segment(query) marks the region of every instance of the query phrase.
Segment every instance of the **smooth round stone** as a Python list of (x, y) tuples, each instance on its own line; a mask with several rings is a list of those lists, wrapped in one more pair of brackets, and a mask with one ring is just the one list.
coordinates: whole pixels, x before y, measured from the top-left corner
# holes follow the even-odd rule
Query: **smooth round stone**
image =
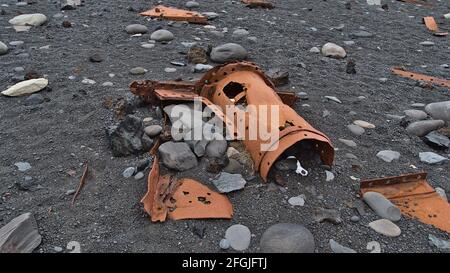
[(163, 70), (167, 73), (173, 73), (177, 71), (177, 69), (176, 68), (172, 68), (168, 67), (169, 68), (166, 68)]
[(226, 239), (222, 239), (219, 244), (220, 248), (224, 250), (226, 250), (230, 248), (230, 244), (228, 240)]
[(293, 206), (304, 206), (305, 202), (305, 195), (301, 195), (293, 197), (292, 197), (288, 199), (288, 203)]
[(302, 225), (290, 223), (280, 223), (272, 226), (267, 229), (263, 234), (260, 241), (260, 248), (263, 253), (314, 253), (315, 248), (315, 244), (313, 234), (306, 228)]
[(37, 14), (23, 14), (15, 17), (10, 20), (9, 21), (10, 24), (17, 26), (39, 26), (43, 24), (47, 21), (47, 17), (43, 14), (35, 13)]
[(139, 172), (134, 176), (135, 180), (139, 180), (143, 178), (144, 177), (144, 173), (143, 172)]
[(155, 44), (149, 43), (145, 43), (140, 46), (147, 49), (149, 49), (156, 47), (155, 46)]
[(359, 217), (355, 215), (353, 216), (349, 219), (353, 222), (359, 222), (360, 221), (360, 217)]
[(8, 52), (8, 48), (7, 45), (0, 41), (0, 55), (3, 55), (7, 53)]
[(170, 41), (174, 39), (174, 35), (169, 31), (164, 29), (160, 29), (152, 33), (150, 38), (155, 41), (161, 42), (165, 42)]
[(324, 56), (329, 57), (336, 58), (338, 59), (345, 58), (347, 54), (345, 50), (341, 47), (333, 43), (328, 43), (324, 44), (321, 51)]
[(375, 127), (375, 125), (365, 121), (361, 120), (356, 120), (352, 123), (366, 129), (374, 129)]
[(401, 231), (399, 227), (389, 220), (385, 219), (380, 219), (369, 223), (369, 227), (370, 227), (375, 231), (380, 234), (390, 237), (396, 237), (400, 235)]
[(385, 150), (378, 152), (376, 156), (384, 161), (389, 163), (393, 161), (394, 160), (398, 160), (400, 157), (400, 153), (396, 151), (388, 150)]
[(20, 46), (24, 44), (24, 42), (22, 41), (11, 41), (9, 44), (12, 46)]
[(235, 38), (241, 38), (246, 36), (250, 34), (249, 33), (247, 30), (243, 29), (237, 29), (232, 33), (232, 37)]
[(191, 8), (196, 8), (200, 6), (198, 2), (192, 1), (188, 1), (187, 3), (186, 1), (185, 7), (190, 9)]
[(102, 86), (107, 87), (111, 87), (115, 85), (113, 83), (108, 81), (109, 82), (106, 82), (102, 83)]
[(131, 24), (126, 27), (125, 30), (128, 34), (143, 34), (148, 32), (148, 28), (144, 25), (138, 24)]
[(210, 56), (211, 60), (217, 63), (224, 63), (230, 61), (239, 60), (243, 60), (247, 58), (247, 51), (241, 45), (234, 43), (228, 43), (216, 47), (212, 49)]
[(130, 74), (135, 75), (141, 75), (146, 73), (147, 71), (147, 69), (140, 67), (136, 67), (129, 70)]
[(365, 132), (364, 128), (363, 128), (359, 126), (354, 124), (349, 124), (351, 125), (347, 125), (347, 127), (353, 134), (358, 135), (363, 135)]
[(156, 136), (160, 134), (162, 130), (162, 127), (159, 125), (152, 125), (145, 127), (144, 131), (148, 136), (152, 137)]
[(425, 42), (421, 42), (420, 45), (425, 46), (434, 46), (435, 45), (434, 42), (430, 41), (423, 41)]
[(225, 234), (225, 238), (229, 243), (232, 248), (237, 251), (241, 251), (245, 250), (249, 247), (251, 239), (251, 233), (249, 229), (245, 226), (240, 224), (237, 224), (232, 226), (227, 229)]
[(407, 126), (406, 131), (410, 134), (422, 137), (426, 135), (432, 131), (436, 130), (444, 126), (445, 126), (445, 121), (441, 120), (423, 120), (419, 121), (416, 121), (411, 123)]
[(124, 178), (128, 178), (134, 175), (135, 171), (135, 168), (133, 167), (128, 167), (128, 168), (124, 170), (122, 174)]
[(309, 52), (317, 54), (320, 53), (320, 49), (317, 47), (312, 47), (309, 51)]
[(40, 94), (34, 93), (36, 94), (32, 94), (25, 99), (25, 105), (28, 106), (42, 104), (44, 101), (45, 100), (43, 96)]
[(435, 119), (438, 119), (446, 121), (450, 121), (450, 100), (446, 101), (431, 103), (425, 106), (425, 111), (429, 114)]
[(414, 120), (422, 120), (427, 118), (427, 113), (421, 110), (411, 109), (409, 109), (404, 111), (405, 115)]
[(352, 140), (345, 139), (341, 138), (337, 139), (342, 143), (346, 145), (346, 146), (353, 147), (353, 148), (357, 146), (357, 144)]
[(381, 194), (377, 192), (366, 192), (363, 196), (364, 201), (368, 204), (371, 209), (379, 216), (385, 219), (392, 221), (397, 221), (401, 219), (401, 214), (400, 209), (389, 200)]

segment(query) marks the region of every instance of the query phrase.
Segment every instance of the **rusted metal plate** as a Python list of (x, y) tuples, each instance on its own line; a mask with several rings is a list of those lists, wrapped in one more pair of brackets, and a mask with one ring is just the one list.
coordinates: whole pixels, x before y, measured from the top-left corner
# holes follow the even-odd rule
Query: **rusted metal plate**
[(156, 155), (148, 179), (148, 191), (141, 201), (144, 205), (144, 209), (151, 217), (151, 221), (156, 222), (164, 222), (167, 218), (175, 220), (186, 219), (198, 219), (211, 218), (232, 219), (233, 211), (232, 205), (226, 196), (213, 191), (199, 182), (194, 180), (185, 178), (181, 179), (176, 179), (172, 176), (168, 175), (160, 176), (159, 161)]
[(424, 81), (433, 84), (446, 87), (450, 87), (450, 80), (442, 79), (443, 78), (438, 78), (426, 75), (412, 72), (404, 70), (400, 68), (392, 68), (392, 73), (403, 77), (408, 78), (419, 81)]
[(450, 204), (439, 195), (426, 181), (427, 173), (423, 172), (419, 173), (409, 174), (404, 175), (384, 178), (367, 180), (361, 182), (361, 194), (371, 191), (382, 194), (398, 207), (405, 216), (417, 219), (424, 223), (432, 225), (440, 229), (450, 233)]
[(149, 10), (139, 14), (145, 16), (150, 16), (154, 18), (162, 18), (175, 21), (186, 21), (190, 23), (203, 24), (208, 24), (206, 17), (196, 12), (168, 7), (161, 5), (159, 5)]
[(423, 18), (424, 23), (429, 30), (436, 36), (447, 36), (448, 34), (448, 32), (444, 32), (440, 30), (434, 18), (435, 17), (429, 16)]
[[(258, 66), (250, 62), (233, 62), (218, 66), (210, 70), (196, 84), (180, 82), (157, 82), (151, 81), (135, 82), (130, 85), (131, 91), (151, 103), (157, 100), (191, 100), (199, 95), (204, 105), (210, 107), (213, 112), (224, 121), (229, 132), (228, 136), (233, 139), (242, 140), (252, 157), (256, 170), (260, 171), (263, 181), (267, 181), (268, 174), (272, 166), (285, 151), (295, 149), (299, 154), (303, 152), (298, 144), (306, 143), (311, 146), (312, 150), (319, 155), (325, 164), (332, 165), (334, 157), (334, 150), (329, 139), (326, 135), (312, 127), (309, 123), (296, 113), (288, 104), (294, 104), (297, 98), (295, 95), (276, 91), (272, 83), (261, 70)], [(261, 135), (252, 137), (251, 129), (257, 128), (266, 132), (275, 132), (275, 136), (269, 139), (263, 139)], [(271, 108), (279, 109), (278, 115), (273, 117), (269, 114)], [(254, 114), (265, 108), (268, 110), (267, 115)], [(238, 126), (241, 121), (248, 126)]]
[(260, 8), (266, 8), (270, 9), (274, 8), (274, 4), (266, 0), (242, 0), (242, 2), (246, 4), (248, 7), (253, 8), (259, 7)]

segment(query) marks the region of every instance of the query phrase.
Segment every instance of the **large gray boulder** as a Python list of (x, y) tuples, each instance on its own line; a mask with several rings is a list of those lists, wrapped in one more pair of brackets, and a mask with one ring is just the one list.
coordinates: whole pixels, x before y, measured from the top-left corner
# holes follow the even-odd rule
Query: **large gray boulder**
[(234, 43), (228, 43), (216, 47), (212, 49), (210, 56), (211, 60), (217, 63), (223, 63), (231, 61), (240, 60), (244, 60), (246, 59), (248, 54), (245, 48), (238, 44)]
[(449, 101), (445, 101), (427, 104), (424, 110), (435, 119), (438, 119), (446, 121), (450, 121), (450, 99)]

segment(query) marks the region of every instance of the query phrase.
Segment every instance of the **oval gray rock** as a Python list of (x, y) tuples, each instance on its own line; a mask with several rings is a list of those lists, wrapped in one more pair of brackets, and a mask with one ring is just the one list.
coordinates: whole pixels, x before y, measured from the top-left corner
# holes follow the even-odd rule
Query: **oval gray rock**
[(397, 221), (401, 219), (401, 213), (398, 207), (396, 206), (381, 194), (377, 192), (366, 192), (363, 196), (364, 201), (365, 201), (377, 215), (383, 218), (393, 221)]
[(150, 38), (153, 40), (161, 42), (165, 42), (170, 41), (174, 39), (174, 35), (169, 31), (164, 29), (160, 29), (152, 33)]
[(144, 25), (138, 24), (131, 24), (126, 27), (125, 30), (128, 34), (143, 34), (148, 32), (148, 28)]
[(313, 235), (307, 228), (302, 225), (290, 223), (281, 223), (270, 226), (264, 233), (260, 241), (260, 248), (263, 253), (314, 253), (315, 247), (315, 243)]
[(431, 103), (425, 106), (425, 111), (435, 119), (443, 120), (446, 121), (450, 121), (450, 101), (443, 101), (441, 102)]
[(423, 120), (421, 121), (417, 121), (412, 123), (407, 126), (406, 131), (410, 134), (418, 136), (424, 136), (430, 132), (438, 129), (444, 126), (445, 122), (442, 120)]
[(163, 163), (168, 168), (180, 171), (184, 171), (190, 169), (198, 165), (197, 159), (187, 144), (183, 142), (174, 142), (170, 141), (162, 144), (158, 149), (160, 155)]
[(212, 49), (210, 56), (211, 60), (218, 63), (224, 63), (229, 61), (240, 60), (245, 60), (247, 57), (247, 51), (241, 45), (234, 43), (228, 43), (216, 47)]
[(10, 20), (9, 21), (10, 24), (17, 26), (39, 26), (43, 24), (47, 21), (47, 17), (43, 14), (37, 13), (33, 14), (23, 14), (15, 17)]
[(251, 239), (251, 233), (249, 229), (245, 226), (240, 224), (237, 224), (232, 226), (227, 229), (225, 234), (225, 238), (229, 243), (231, 247), (235, 250), (240, 251), (246, 250), (249, 247)]
[(7, 45), (0, 41), (0, 55), (3, 55), (7, 53), (8, 52), (8, 48)]

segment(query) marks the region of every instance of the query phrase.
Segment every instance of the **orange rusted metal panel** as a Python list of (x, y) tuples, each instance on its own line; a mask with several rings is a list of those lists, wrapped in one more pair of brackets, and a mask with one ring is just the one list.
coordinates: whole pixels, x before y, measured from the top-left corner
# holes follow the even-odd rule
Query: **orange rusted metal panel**
[[(295, 102), (295, 97), (291, 94), (284, 94), (280, 97), (271, 82), (258, 66), (250, 62), (233, 62), (212, 68), (199, 81), (194, 84), (182, 82), (161, 82), (147, 81), (133, 82), (129, 88), (134, 94), (139, 95), (147, 101), (153, 103), (157, 100), (192, 100), (197, 95), (201, 96), (202, 102), (213, 110), (224, 122), (229, 130), (235, 134), (228, 135), (233, 139), (243, 140), (244, 144), (251, 155), (255, 165), (255, 169), (259, 171), (263, 181), (267, 181), (268, 173), (275, 162), (285, 151), (294, 149), (298, 154), (302, 154), (301, 144), (308, 144), (315, 153), (319, 154), (324, 163), (331, 166), (334, 158), (334, 149), (329, 138), (324, 134), (314, 128), (283, 101), (282, 98), (291, 103)], [(261, 128), (267, 132), (276, 132), (276, 137), (267, 140), (260, 137), (251, 138), (250, 126), (242, 127), (237, 126), (238, 122), (243, 120), (246, 125), (254, 121), (253, 127)], [(256, 115), (247, 109), (252, 108), (258, 110), (265, 108), (278, 107), (279, 111), (277, 118), (273, 118), (269, 115)], [(264, 145), (269, 148), (264, 150), (260, 149)]]
[(392, 68), (392, 73), (407, 78), (413, 79), (419, 81), (423, 81), (427, 82), (431, 84), (434, 84), (446, 87), (450, 87), (450, 80), (443, 79), (430, 76), (422, 74), (412, 72), (404, 70), (401, 68)]
[(429, 16), (423, 18), (424, 23), (429, 30), (436, 36), (447, 36), (448, 34), (448, 32), (444, 32), (440, 30), (434, 18), (435, 17)]
[(206, 186), (195, 180), (185, 178), (181, 179), (177, 179), (169, 175), (160, 176), (159, 169), (159, 161), (156, 155), (148, 178), (148, 191), (141, 201), (144, 206), (144, 210), (150, 215), (153, 222), (163, 222), (168, 218), (173, 220), (188, 219), (198, 219), (211, 218), (232, 219), (233, 211), (232, 205), (226, 196), (212, 191)]
[(360, 190), (362, 194), (370, 191), (377, 192), (383, 195), (398, 207), (405, 216), (417, 219), (424, 223), (432, 225), (446, 232), (450, 233), (450, 204), (445, 200), (427, 183), (426, 179), (427, 173), (423, 172), (412, 174), (376, 179), (362, 181)]
[(154, 18), (162, 18), (175, 21), (186, 21), (191, 23), (202, 24), (208, 24), (206, 17), (196, 12), (168, 7), (161, 5), (159, 5), (149, 10), (139, 14), (145, 16), (150, 16)]

